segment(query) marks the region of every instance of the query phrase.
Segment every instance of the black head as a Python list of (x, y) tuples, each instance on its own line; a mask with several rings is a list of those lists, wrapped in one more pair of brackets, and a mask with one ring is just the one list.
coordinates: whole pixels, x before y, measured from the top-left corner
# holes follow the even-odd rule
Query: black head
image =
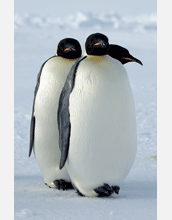
[(128, 50), (118, 45), (114, 45), (110, 44), (108, 55), (109, 55), (113, 58), (117, 59), (118, 60), (123, 64), (130, 62), (136, 62), (142, 65), (143, 65), (141, 61), (131, 55), (130, 54)]
[(57, 55), (63, 57), (63, 58), (74, 59), (79, 58), (81, 56), (82, 52), (80, 44), (78, 41), (72, 38), (66, 38), (62, 40), (61, 40), (58, 45), (57, 50)]
[(85, 47), (86, 51), (86, 53), (89, 55), (95, 55), (99, 56), (108, 54), (109, 47), (108, 38), (104, 35), (100, 33), (96, 33), (91, 35), (86, 39)]

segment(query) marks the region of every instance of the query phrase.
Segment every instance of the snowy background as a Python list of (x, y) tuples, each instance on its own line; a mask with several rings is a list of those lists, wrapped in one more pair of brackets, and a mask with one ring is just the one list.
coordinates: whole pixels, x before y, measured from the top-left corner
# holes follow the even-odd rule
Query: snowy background
[[(107, 4), (105, 5), (98, 1), (91, 2), (91, 8), (88, 4), (76, 2), (75, 6), (68, 1), (59, 1), (51, 0), (46, 3), (45, 1), (35, 0), (26, 1), (15, 0), (14, 27), (14, 97), (15, 104), (14, 109), (14, 187), (14, 219), (44, 220), (65, 219), (77, 220), (82, 219), (91, 219), (144, 220), (157, 220), (157, 162), (156, 158), (157, 152), (157, 128), (157, 103), (156, 99), (157, 87), (157, 62), (156, 58), (157, 50), (156, 40), (157, 30), (156, 1), (147, 1), (143, 2), (132, 0), (129, 2), (122, 0), (119, 4), (115, 1), (106, 0)], [(84, 46), (85, 40), (91, 33), (100, 32), (108, 36), (110, 43), (118, 44), (128, 49), (132, 55), (142, 61), (143, 66), (135, 63), (126, 64), (125, 67), (128, 73), (134, 97), (135, 103), (137, 123), (138, 143), (138, 148), (136, 160), (129, 174), (121, 186), (120, 195), (113, 195), (108, 198), (84, 198), (77, 195), (74, 190), (64, 192), (48, 188), (44, 185), (44, 181), (33, 155), (28, 159), (29, 139), (29, 131), (34, 89), (35, 88), (37, 75), (42, 64), (46, 59), (55, 54), (57, 44), (62, 38), (71, 37), (78, 39), (84, 52)]]

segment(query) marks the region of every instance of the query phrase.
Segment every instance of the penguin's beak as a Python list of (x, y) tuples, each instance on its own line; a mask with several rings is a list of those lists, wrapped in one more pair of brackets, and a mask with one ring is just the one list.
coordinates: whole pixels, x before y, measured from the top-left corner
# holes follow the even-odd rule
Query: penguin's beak
[(100, 46), (102, 44), (98, 43), (95, 43), (94, 46)]
[(74, 48), (69, 47), (64, 50), (65, 52), (68, 51), (73, 51), (71, 50), (76, 51)]
[(103, 42), (105, 41), (100, 40), (102, 41), (98, 41), (100, 42), (94, 44), (94, 46), (106, 47), (105, 46), (107, 45)]
[(128, 57), (122, 57), (121, 59), (127, 60), (129, 62), (136, 62), (140, 64), (141, 65), (143, 65), (141, 61), (136, 58), (132, 56)]
[(72, 49), (69, 48), (67, 48), (63, 51), (70, 51)]

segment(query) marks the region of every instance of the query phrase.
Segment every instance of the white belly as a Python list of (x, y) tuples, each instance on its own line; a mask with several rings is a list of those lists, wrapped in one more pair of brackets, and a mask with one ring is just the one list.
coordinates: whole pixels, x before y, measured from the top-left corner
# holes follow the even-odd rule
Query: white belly
[(94, 196), (97, 194), (92, 190), (106, 183), (110, 185), (120, 185), (130, 170), (135, 158), (137, 141), (136, 134), (136, 127), (135, 112), (133, 98), (127, 74), (124, 68), (120, 62), (108, 56), (104, 56), (100, 58), (95, 58), (93, 62), (91, 56), (90, 56), (84, 60), (78, 68), (74, 88), (70, 96), (70, 101), (69, 105), (71, 126), (70, 147), (66, 166), (73, 183), (79, 190), (82, 194), (89, 196)]
[(53, 180), (63, 179), (67, 181), (71, 180), (70, 179), (65, 166), (60, 172), (59, 167), (60, 156), (61, 154), (59, 147), (59, 136), (58, 131), (57, 116), (58, 106), (60, 94), (65, 82), (67, 76), (69, 72), (71, 67), (76, 60), (67, 60), (63, 58), (59, 57), (54, 57), (47, 61), (43, 68), (40, 80), (40, 83), (35, 102), (34, 114), (36, 119), (35, 131), (34, 148), (35, 157), (38, 165), (44, 177), (45, 181), (49, 186), (54, 187)]

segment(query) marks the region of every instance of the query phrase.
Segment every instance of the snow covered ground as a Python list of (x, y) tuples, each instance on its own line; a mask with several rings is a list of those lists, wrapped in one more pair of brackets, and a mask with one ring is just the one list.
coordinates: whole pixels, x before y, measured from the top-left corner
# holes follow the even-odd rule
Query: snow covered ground
[[(16, 13), (14, 18), (15, 36), (15, 76), (14, 80), (15, 84), (15, 101), (14, 118), (15, 122), (14, 139), (15, 146), (14, 151), (15, 197), (14, 214), (15, 220), (21, 219), (24, 220), (52, 220), (56, 219), (60, 220), (68, 219), (72, 220), (89, 219), (146, 220), (155, 220), (157, 211), (157, 164), (156, 157), (157, 153), (156, 132), (157, 103), (156, 100), (156, 86), (157, 72), (156, 67), (157, 63), (156, 58), (156, 13), (125, 17), (115, 13), (108, 13), (100, 14), (96, 17), (90, 13), (83, 13), (79, 12), (70, 16), (66, 20), (55, 17), (45, 17), (38, 15)], [(135, 63), (130, 63), (125, 65), (129, 76), (135, 102), (137, 122), (138, 142), (138, 148), (136, 160), (129, 174), (121, 186), (120, 195), (113, 195), (108, 198), (89, 198), (79, 197), (74, 190), (64, 192), (48, 188), (44, 183), (43, 178), (37, 165), (33, 155), (28, 159), (29, 139), (29, 130), (34, 88), (36, 84), (37, 74), (42, 64), (46, 59), (55, 54), (57, 44), (62, 38), (71, 37), (78, 39), (82, 46), (84, 53), (84, 43), (88, 35), (96, 32), (102, 32), (108, 36), (110, 43), (118, 44), (127, 48), (133, 56), (141, 60), (143, 64), (143, 67)]]

